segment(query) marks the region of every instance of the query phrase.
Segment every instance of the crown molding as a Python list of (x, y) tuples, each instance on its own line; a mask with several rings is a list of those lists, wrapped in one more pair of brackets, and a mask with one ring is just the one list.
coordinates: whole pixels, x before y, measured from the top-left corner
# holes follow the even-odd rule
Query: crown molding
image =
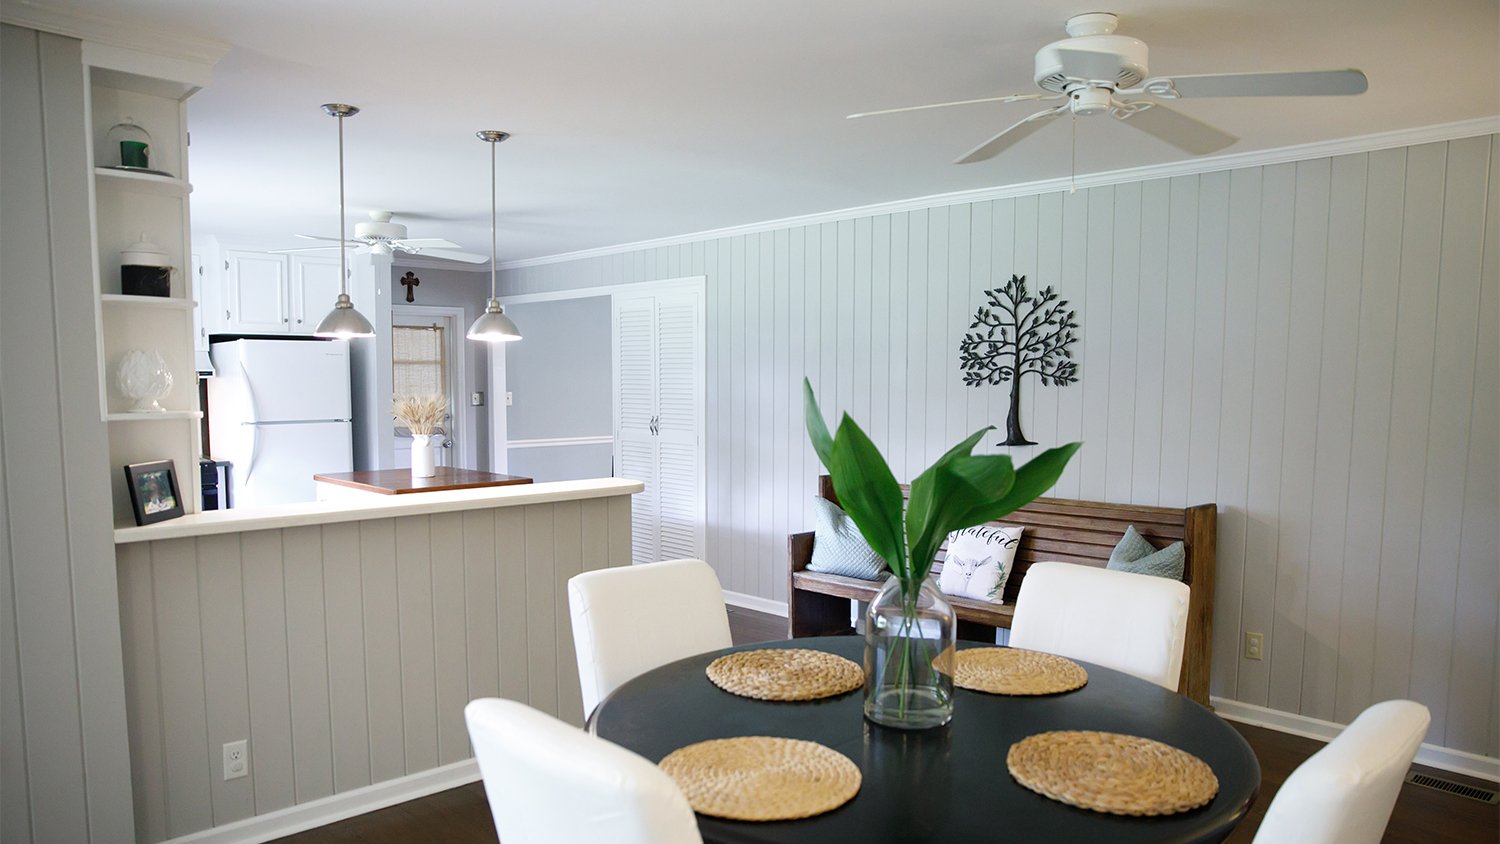
[(409, 268), (432, 269), (461, 272), (482, 273), (488, 273), (490, 269), (488, 261), (479, 264), (428, 256), (403, 254), (400, 258), (392, 254), (393, 266), (399, 268)]
[(79, 39), (84, 41), (212, 66), (231, 48), (228, 43), (200, 36), (162, 31), (127, 21), (39, 3), (34, 0), (0, 0), (0, 22)]
[(1500, 133), (1500, 115), (1249, 152), (1222, 155), (1080, 175), (930, 195), (647, 240), (503, 262), (498, 265), (501, 270), (519, 269), (719, 238), (761, 233), (785, 228), (814, 225), (871, 216), (1055, 192), (1190, 175), (1358, 153)]

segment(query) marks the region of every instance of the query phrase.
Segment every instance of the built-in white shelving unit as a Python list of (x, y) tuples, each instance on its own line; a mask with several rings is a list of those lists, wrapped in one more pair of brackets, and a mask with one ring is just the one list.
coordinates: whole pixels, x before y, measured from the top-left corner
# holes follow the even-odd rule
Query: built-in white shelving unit
[[(113, 55), (110, 66), (89, 65), (89, 109), (93, 183), (93, 225), (97, 298), (96, 323), (100, 338), (99, 376), (101, 417), (108, 423), (115, 525), (128, 526), (135, 524), (122, 468), (128, 464), (167, 459), (173, 460), (186, 512), (199, 512), (201, 499), (198, 460), (201, 455), (200, 418), (194, 351), (194, 280), (189, 254), (189, 195), (185, 102), (198, 88), (196, 84), (161, 78), (157, 65), (134, 68)], [(164, 413), (130, 413), (131, 402), (113, 385), (120, 358), (131, 349), (154, 350), (161, 354), (174, 378), (170, 392), (160, 400)], [(126, 295), (121, 292), (120, 251), (143, 237), (165, 249), (173, 267), (169, 297)], [(157, 172), (119, 169), (119, 149), (108, 141), (109, 129), (127, 117), (151, 134), (149, 167)]]

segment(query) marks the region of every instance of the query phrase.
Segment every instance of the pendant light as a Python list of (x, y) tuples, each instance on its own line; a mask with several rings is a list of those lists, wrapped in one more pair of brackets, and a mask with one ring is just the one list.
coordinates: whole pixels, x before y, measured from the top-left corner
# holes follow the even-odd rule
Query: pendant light
[(508, 133), (496, 130), (483, 130), (476, 133), (478, 138), (491, 144), (491, 294), (484, 313), (472, 325), (466, 335), (469, 339), (492, 343), (522, 340), (521, 332), (511, 319), (504, 314), (496, 293), (497, 256), (496, 239), (496, 169), (495, 146), (511, 137)]
[(320, 322), (314, 332), (315, 336), (343, 339), (374, 336), (375, 332), (370, 322), (353, 307), (348, 292), (348, 276), (345, 233), (345, 201), (344, 178), (343, 119), (356, 114), (360, 111), (354, 106), (337, 103), (321, 105), (326, 114), (338, 118), (339, 148), (339, 199), (340, 209), (339, 238), (341, 291), (332, 310)]

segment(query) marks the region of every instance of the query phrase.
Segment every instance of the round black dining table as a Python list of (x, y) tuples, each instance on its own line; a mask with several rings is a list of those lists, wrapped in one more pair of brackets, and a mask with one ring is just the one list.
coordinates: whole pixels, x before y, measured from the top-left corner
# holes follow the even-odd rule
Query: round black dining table
[[(843, 753), (856, 763), (864, 776), (859, 793), (842, 807), (810, 819), (776, 822), (739, 822), (697, 815), (704, 841), (737, 844), (756, 842), (1106, 842), (1194, 842), (1223, 840), (1243, 817), (1257, 793), (1261, 769), (1251, 749), (1238, 732), (1198, 703), (1133, 676), (1085, 662), (1088, 685), (1066, 694), (1036, 697), (997, 696), (957, 689), (953, 719), (943, 727), (913, 732), (883, 727), (864, 720), (861, 690), (812, 702), (768, 702), (740, 697), (719, 689), (706, 678), (705, 666), (724, 653), (765, 648), (812, 648), (863, 661), (863, 637), (845, 635), (751, 644), (702, 654), (662, 666), (623, 684), (601, 702), (590, 722), (596, 734), (656, 762), (680, 747), (709, 739), (761, 735), (813, 740)], [(1005, 763), (1008, 747), (1028, 736), (1051, 730), (1102, 730), (1155, 739), (1195, 754), (1210, 766), (1219, 780), (1219, 794), (1205, 807), (1163, 818), (1121, 817), (1072, 807), (1027, 790), (1010, 777)], [(962, 641), (959, 648), (986, 646)]]

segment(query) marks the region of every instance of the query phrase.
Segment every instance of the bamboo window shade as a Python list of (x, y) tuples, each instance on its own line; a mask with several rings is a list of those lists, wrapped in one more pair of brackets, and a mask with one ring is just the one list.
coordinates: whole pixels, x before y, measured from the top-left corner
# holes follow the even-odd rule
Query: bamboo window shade
[(392, 332), (392, 357), (393, 397), (437, 395), (447, 396), (448, 391), (448, 363), (446, 354), (447, 346), (444, 326), (408, 326), (396, 325)]

